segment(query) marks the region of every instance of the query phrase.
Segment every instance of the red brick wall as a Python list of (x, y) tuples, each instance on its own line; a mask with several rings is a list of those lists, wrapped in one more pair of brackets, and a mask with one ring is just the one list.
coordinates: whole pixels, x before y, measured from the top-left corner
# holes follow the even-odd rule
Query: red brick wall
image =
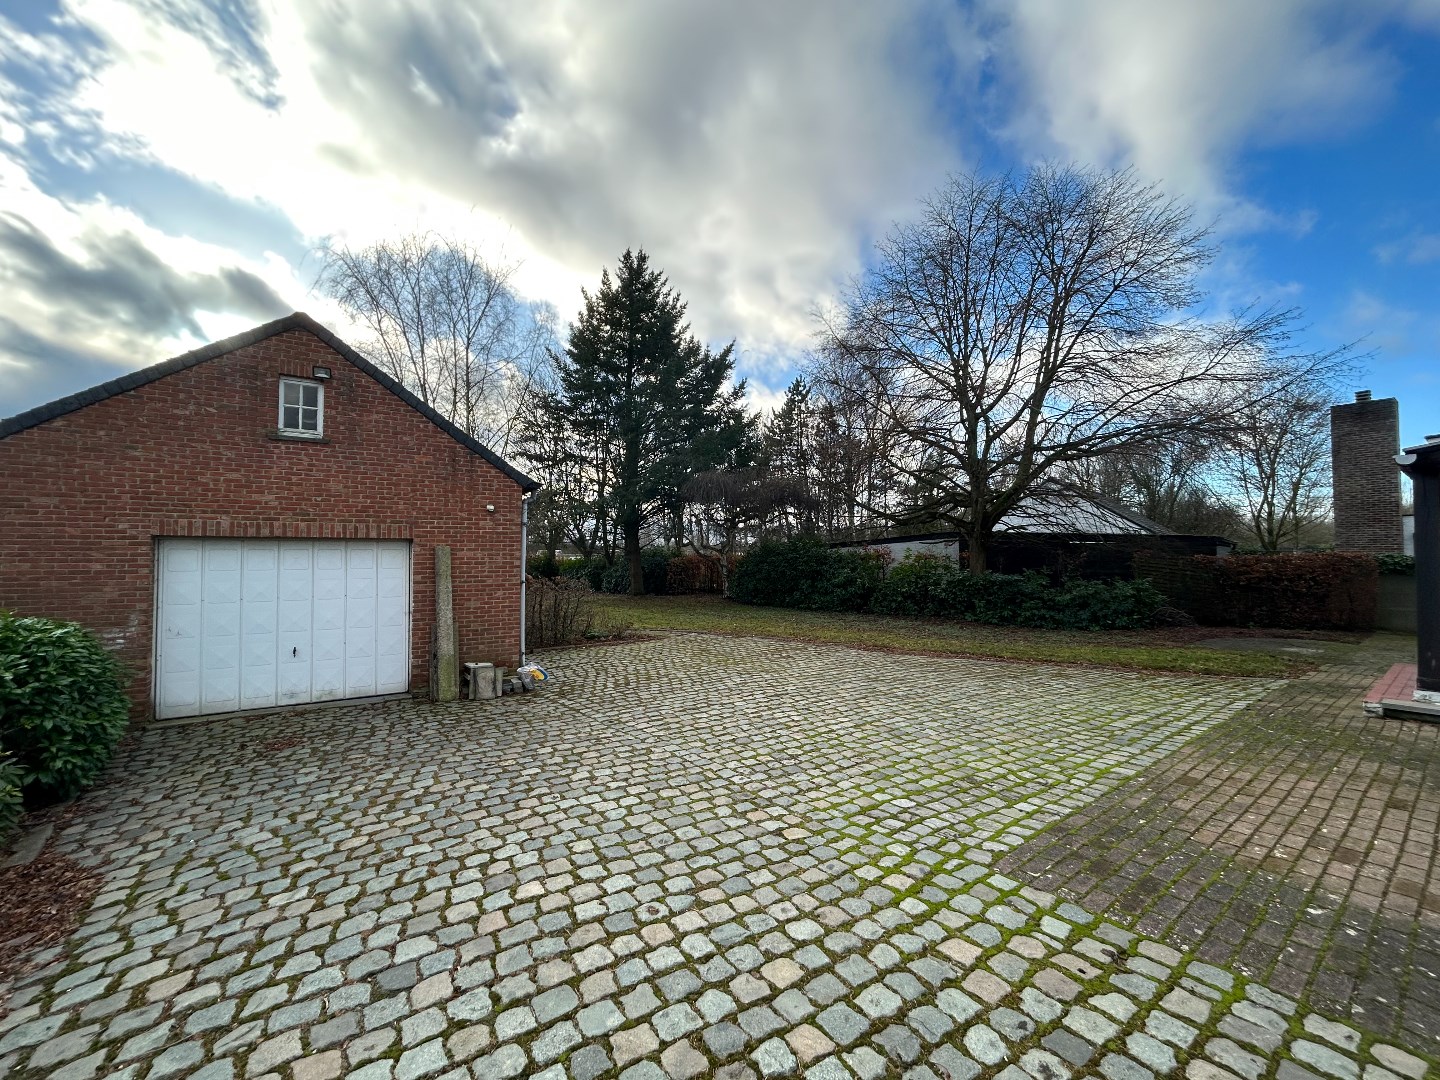
[[(96, 632), (132, 668), (137, 715), (151, 716), (155, 538), (177, 536), (408, 539), (412, 541), (412, 690), (427, 688), (429, 639), (434, 610), (434, 545), (452, 546), (453, 593), (461, 661), (518, 662), (521, 492), (514, 481), (461, 445), (309, 332), (290, 330), (0, 440), (0, 608), (76, 621)], [(324, 386), (324, 443), (275, 439), (279, 376), (309, 377), (315, 364), (330, 367), (334, 375)]]

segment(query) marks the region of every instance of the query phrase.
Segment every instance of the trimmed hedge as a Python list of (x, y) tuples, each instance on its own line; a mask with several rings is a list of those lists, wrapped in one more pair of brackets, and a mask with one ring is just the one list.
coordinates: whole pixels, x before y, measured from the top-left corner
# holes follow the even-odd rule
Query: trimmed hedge
[(1069, 580), (1055, 586), (1046, 575), (1032, 572), (1019, 575), (988, 574), (974, 577), (953, 559), (935, 555), (911, 555), (891, 569), (872, 601), (872, 610), (883, 614), (938, 617), (992, 624), (1041, 628), (1094, 630), (1143, 628), (1153, 624), (1156, 612), (1166, 603), (1165, 598), (1147, 581), (1105, 581)]
[(826, 611), (865, 611), (884, 578), (886, 558), (882, 553), (859, 548), (832, 549), (816, 537), (802, 537), (789, 541), (766, 541), (756, 546), (740, 562), (731, 585), (732, 598), (744, 603)]
[[(653, 548), (643, 551), (643, 565), (647, 594), (673, 594), (720, 593), (722, 586), (718, 557), (707, 557), (694, 554), (676, 554), (667, 549)], [(600, 556), (591, 559), (575, 558), (555, 561), (552, 573), (542, 573), (540, 561), (532, 558), (531, 573), (544, 576), (586, 581), (593, 590), (625, 595), (630, 590), (628, 565), (622, 556), (612, 565), (607, 565)], [(739, 561), (739, 557), (731, 555), (729, 560), (732, 576)]]
[[(664, 594), (667, 590), (668, 565), (673, 556), (662, 549), (644, 549), (642, 553), (642, 566), (645, 594), (650, 595)], [(628, 561), (623, 554), (617, 556), (614, 564), (604, 569), (600, 578), (600, 590), (612, 594), (628, 594), (630, 589), (630, 574)]]
[(1378, 586), (1378, 564), (1372, 556), (1353, 553), (1313, 552), (1256, 555), (1200, 556), (1179, 559), (1146, 553), (1136, 553), (1136, 573), (1152, 579), (1180, 607), (1205, 625), (1318, 630), (1370, 630), (1374, 627)]
[(14, 757), (26, 803), (34, 805), (71, 798), (92, 783), (107, 764), (126, 726), (129, 710), (123, 669), (94, 636), (73, 623), (0, 612), (0, 748)]
[[(666, 591), (671, 594), (721, 593), (723, 586), (721, 571), (720, 556), (703, 556), (696, 554), (673, 556), (668, 563)], [(729, 570), (732, 580), (740, 560), (736, 555), (728, 555)]]

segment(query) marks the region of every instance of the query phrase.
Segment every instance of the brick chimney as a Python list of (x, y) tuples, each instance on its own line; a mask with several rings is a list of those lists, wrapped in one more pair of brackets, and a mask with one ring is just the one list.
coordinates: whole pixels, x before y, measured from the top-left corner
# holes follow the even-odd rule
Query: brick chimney
[(1399, 448), (1399, 411), (1397, 398), (1373, 399), (1369, 390), (1357, 391), (1353, 403), (1334, 405), (1330, 410), (1335, 541), (1335, 550), (1376, 554), (1403, 551), (1399, 469), (1394, 460)]

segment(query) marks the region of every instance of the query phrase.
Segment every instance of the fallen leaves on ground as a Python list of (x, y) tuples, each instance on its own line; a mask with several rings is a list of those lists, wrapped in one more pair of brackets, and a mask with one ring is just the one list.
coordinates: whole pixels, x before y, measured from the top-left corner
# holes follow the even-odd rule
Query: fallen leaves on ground
[[(28, 970), (29, 959), (38, 951), (63, 941), (79, 923), (81, 916), (100, 889), (103, 881), (101, 873), (47, 849), (29, 863), (0, 869), (0, 973), (0, 985), (8, 983)], [(8, 1011), (5, 1001), (0, 999), (0, 1017)]]

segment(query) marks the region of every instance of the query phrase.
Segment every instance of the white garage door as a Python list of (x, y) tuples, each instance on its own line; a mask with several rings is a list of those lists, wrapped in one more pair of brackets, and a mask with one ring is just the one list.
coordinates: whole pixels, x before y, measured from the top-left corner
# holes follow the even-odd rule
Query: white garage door
[(401, 692), (410, 688), (410, 563), (408, 542), (178, 539), (160, 541), (155, 694), (160, 719)]

